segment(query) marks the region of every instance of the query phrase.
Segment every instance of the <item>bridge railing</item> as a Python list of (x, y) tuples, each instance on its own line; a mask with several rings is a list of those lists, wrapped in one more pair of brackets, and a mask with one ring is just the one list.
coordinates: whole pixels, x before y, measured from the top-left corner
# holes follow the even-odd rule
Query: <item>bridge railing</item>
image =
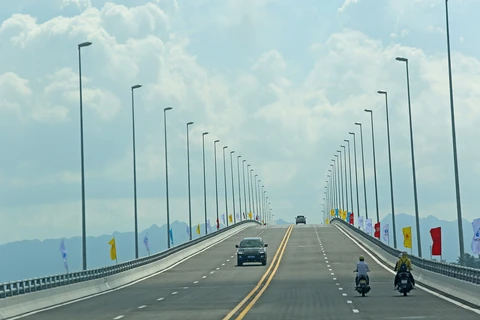
[[(423, 269), (457, 279), (476, 284), (480, 284), (480, 269), (466, 267), (450, 263), (439, 262), (426, 259), (411, 255), (408, 255), (413, 265)], [(368, 234), (343, 220), (338, 218), (334, 218), (330, 221), (333, 222), (340, 223), (362, 237), (366, 238), (391, 255), (398, 256), (402, 251), (393, 248), (376, 238)]]
[(193, 246), (203, 241), (239, 226), (240, 225), (250, 223), (259, 223), (253, 220), (245, 220), (206, 235), (153, 255), (136, 259), (110, 266), (65, 274), (60, 274), (37, 278), (0, 283), (0, 299), (53, 288), (96, 279), (106, 277), (149, 264), (165, 258), (186, 248)]

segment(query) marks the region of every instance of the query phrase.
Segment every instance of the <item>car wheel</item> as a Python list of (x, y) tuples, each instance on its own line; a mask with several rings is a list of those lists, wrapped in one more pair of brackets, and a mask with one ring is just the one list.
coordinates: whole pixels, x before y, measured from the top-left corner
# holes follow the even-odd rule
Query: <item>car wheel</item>
[(266, 259), (262, 261), (262, 265), (265, 266), (267, 264), (267, 260)]
[(237, 260), (237, 266), (242, 266), (243, 264), (241, 261)]

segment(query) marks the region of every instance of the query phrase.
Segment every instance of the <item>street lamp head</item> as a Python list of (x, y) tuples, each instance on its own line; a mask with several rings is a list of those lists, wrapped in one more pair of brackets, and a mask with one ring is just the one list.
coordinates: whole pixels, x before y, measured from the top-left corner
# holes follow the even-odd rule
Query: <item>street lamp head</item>
[(348, 132), (350, 133), (348, 134), (355, 135), (355, 133), (353, 132)]
[(369, 109), (366, 109), (363, 111), (367, 112), (372, 113), (373, 111)]
[(224, 146), (223, 149), (227, 149), (228, 147), (229, 146)]
[(92, 42), (85, 42), (78, 44), (79, 49), (80, 48), (85, 47), (92, 45)]
[(348, 139), (344, 139), (345, 142), (349, 142), (349, 140)]
[(214, 141), (214, 143), (217, 143), (221, 141), (217, 139), (217, 140)]
[(166, 107), (165, 109), (164, 107), (164, 112), (174, 109), (171, 107)]
[(345, 148), (345, 146), (343, 145), (340, 146), (343, 148)]
[(201, 134), (204, 136), (210, 134), (208, 133), (210, 132), (205, 132)]
[(189, 122), (188, 121), (187, 126), (192, 125), (195, 123), (193, 122)]
[(142, 85), (140, 84), (138, 84), (131, 87), (132, 90), (137, 89), (142, 87)]
[(397, 57), (396, 60), (399, 61), (404, 62), (408, 62), (408, 59), (406, 58), (401, 57)]
[(387, 92), (382, 90), (377, 91), (378, 94), (387, 94)]
[(234, 151), (229, 152), (232, 154), (236, 152)]
[(355, 125), (357, 125), (361, 126), (362, 124), (358, 122), (355, 122)]
[(341, 150), (337, 150), (337, 152), (341, 153)]
[(242, 162), (246, 162), (245, 158)]
[[(338, 158), (338, 155), (337, 154), (333, 155)], [(338, 149), (337, 152), (339, 152)]]

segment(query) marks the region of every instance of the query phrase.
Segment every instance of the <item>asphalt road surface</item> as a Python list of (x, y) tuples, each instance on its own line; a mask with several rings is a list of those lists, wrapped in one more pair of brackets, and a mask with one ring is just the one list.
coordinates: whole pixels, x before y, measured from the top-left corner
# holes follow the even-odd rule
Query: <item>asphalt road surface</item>
[[(243, 319), (247, 320), (260, 319), (321, 319), (325, 320), (334, 319), (390, 320), (397, 319), (444, 319), (467, 320), (480, 319), (480, 315), (472, 312), (419, 289), (413, 290), (405, 297), (393, 289), (393, 275), (375, 262), (363, 251), (339, 230), (334, 226), (325, 226), (299, 225), (294, 228), (277, 272), (269, 286)], [(359, 255), (364, 255), (370, 269), (370, 284), (372, 289), (364, 298), (354, 290), (355, 270)]]
[[(196, 256), (161, 274), (123, 289), (26, 317), (27, 320), (131, 319), (135, 320), (232, 319), (296, 319), (317, 319), (330, 320), (357, 319), (364, 320), (427, 319), (469, 320), (480, 319), (479, 315), (419, 289), (413, 291), (406, 297), (393, 290), (393, 275), (375, 262), (335, 226), (294, 225), (289, 236), (287, 226), (260, 226), (247, 229)], [(267, 266), (255, 265), (236, 267), (235, 246), (243, 237), (260, 235), (269, 244)], [(360, 254), (365, 256), (371, 270), (370, 274), (372, 290), (363, 298), (354, 289), (355, 266)], [(278, 251), (279, 265), (271, 262)], [(281, 245), (284, 236), (286, 245)], [(262, 285), (256, 285), (263, 279)], [(256, 288), (255, 294), (249, 294)]]
[(237, 234), (165, 272), (128, 287), (102, 295), (22, 318), (28, 320), (77, 320), (117, 319), (150, 320), (203, 319), (207, 320), (222, 319), (245, 296), (251, 291), (265, 272), (268, 267), (260, 264), (253, 264), (236, 267), (235, 245), (244, 237), (260, 235), (268, 245), (267, 252), (269, 261), (273, 256), (286, 232), (288, 226), (259, 226), (249, 228)]

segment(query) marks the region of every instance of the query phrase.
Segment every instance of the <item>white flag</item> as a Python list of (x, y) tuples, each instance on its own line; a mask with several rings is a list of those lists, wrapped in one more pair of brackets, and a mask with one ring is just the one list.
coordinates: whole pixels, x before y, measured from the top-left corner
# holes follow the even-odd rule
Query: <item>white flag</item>
[(358, 219), (358, 227), (363, 230), (364, 228), (364, 220), (363, 216), (360, 216)]
[(383, 231), (383, 237), (385, 242), (389, 242), (389, 225), (387, 224), (385, 224), (383, 229), (384, 233)]
[(480, 254), (480, 218), (476, 218), (478, 219), (473, 220), (472, 224), (474, 235), (473, 234), (472, 245), (471, 243), (473, 254)]
[(371, 234), (372, 230), (372, 219), (366, 219), (366, 226), (365, 231), (367, 234)]

